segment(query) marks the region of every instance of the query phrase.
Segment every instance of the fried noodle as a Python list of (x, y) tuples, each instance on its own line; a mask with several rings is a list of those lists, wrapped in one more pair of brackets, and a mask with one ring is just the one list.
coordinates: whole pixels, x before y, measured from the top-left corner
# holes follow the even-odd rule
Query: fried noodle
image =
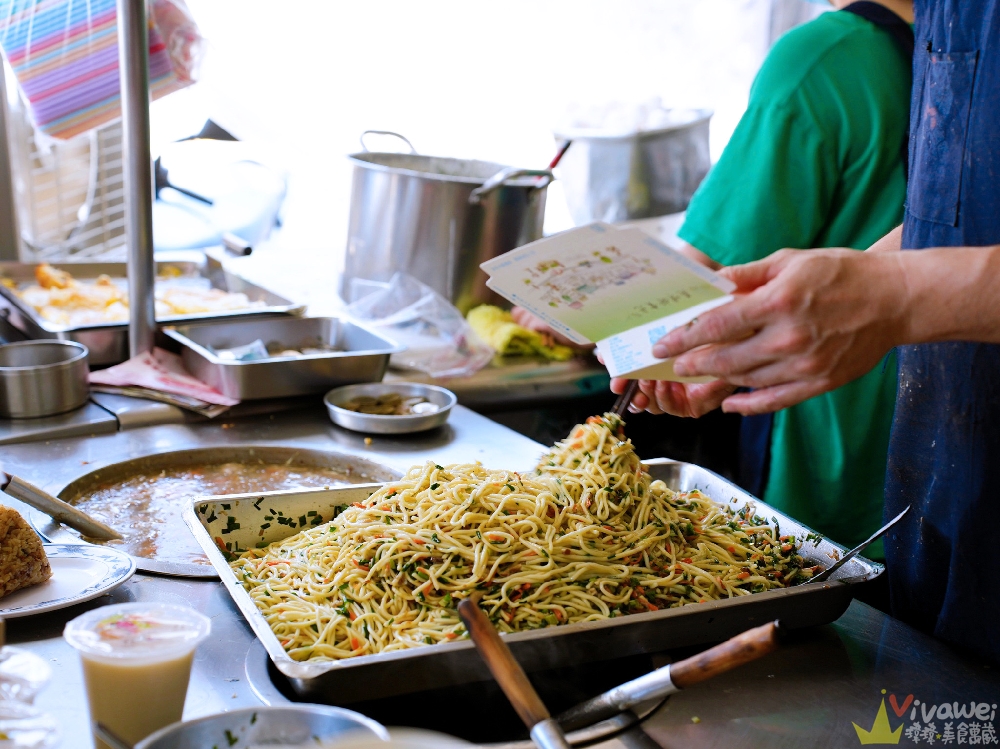
[(607, 618), (753, 593), (789, 585), (812, 576), (813, 571), (798, 554), (798, 543), (755, 514), (752, 504), (739, 509), (720, 506), (699, 491), (673, 492), (661, 481), (652, 481), (622, 431), (622, 420), (608, 414), (589, 419), (543, 457), (532, 475), (487, 469), (478, 464), (442, 466), (430, 463), (412, 468), (402, 479), (388, 483), (363, 502), (347, 507), (332, 521), (263, 548), (245, 552), (230, 564), (288, 653), (295, 659), (337, 659), (448, 641), (466, 635), (456, 609), (458, 601), (480, 590), (481, 605), (502, 633)]

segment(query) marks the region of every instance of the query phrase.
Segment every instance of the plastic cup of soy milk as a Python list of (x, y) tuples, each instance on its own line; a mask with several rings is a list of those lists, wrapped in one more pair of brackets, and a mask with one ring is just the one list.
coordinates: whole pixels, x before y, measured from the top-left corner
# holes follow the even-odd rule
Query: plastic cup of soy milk
[[(192, 609), (176, 605), (152, 603), (124, 603), (94, 609), (70, 621), (64, 629), (64, 639), (80, 653), (92, 723), (100, 722), (121, 738), (134, 745), (154, 731), (181, 720), (195, 649), (210, 633), (210, 620)], [(106, 744), (95, 737), (97, 749), (110, 749)]]

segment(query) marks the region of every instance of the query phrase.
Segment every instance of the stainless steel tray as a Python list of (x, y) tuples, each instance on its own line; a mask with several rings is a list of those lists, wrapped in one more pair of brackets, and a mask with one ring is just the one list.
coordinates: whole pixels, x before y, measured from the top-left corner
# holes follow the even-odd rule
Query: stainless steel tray
[[(196, 377), (228, 396), (242, 400), (286, 397), (322, 393), (342, 385), (382, 381), (391, 355), (403, 349), (394, 343), (359, 325), (332, 317), (304, 318), (286, 317), (261, 320), (229, 320), (164, 329), (164, 334), (179, 344), (185, 366)], [(279, 343), (285, 348), (324, 344), (340, 349), (334, 352), (250, 361), (221, 360), (213, 351), (247, 345), (258, 339), (266, 344)]]
[[(253, 462), (327, 468), (334, 469), (359, 482), (357, 486), (379, 486), (374, 484), (360, 482), (385, 481), (398, 477), (398, 471), (362, 458), (342, 453), (304, 448), (259, 444), (196, 448), (155, 453), (96, 468), (80, 476), (64, 487), (58, 494), (58, 498), (68, 501), (108, 484), (125, 480), (139, 474), (151, 474), (165, 468), (234, 462), (246, 464)], [(217, 578), (216, 566), (133, 557), (139, 570), (177, 577)], [(28, 512), (28, 520), (43, 537), (55, 543), (88, 543), (39, 511), (33, 509)]]
[[(363, 499), (374, 488), (358, 486), (356, 498), (319, 490), (262, 495), (245, 495), (195, 500), (184, 517), (218, 572), (220, 578), (276, 665), (300, 695), (310, 700), (341, 704), (490, 679), (490, 673), (469, 640), (332, 661), (295, 661), (286, 654), (259, 610), (236, 578), (217, 545), (217, 540), (231, 550), (282, 540), (308, 526), (331, 520), (336, 505)], [(852, 585), (881, 574), (883, 566), (858, 556), (836, 573), (830, 581), (606, 620), (527, 631), (504, 636), (519, 661), (529, 672), (722, 640), (770, 620), (779, 619), (790, 629), (826, 624), (840, 617), (853, 598)], [(661, 459), (645, 462), (654, 478), (662, 479), (674, 490), (699, 489), (717, 501), (738, 508), (755, 501), (759, 514), (777, 520), (783, 533), (803, 538), (813, 531), (761, 502), (711, 471), (691, 464)], [(830, 564), (845, 548), (824, 539), (817, 544), (804, 542), (802, 556), (822, 564)], [(295, 525), (270, 523), (261, 520), (273, 510), (295, 521)]]
[[(7, 307), (7, 320), (30, 338), (72, 340), (86, 345), (90, 351), (89, 362), (92, 366), (115, 364), (128, 359), (128, 324), (123, 322), (78, 326), (61, 326), (42, 319), (33, 308), (25, 303), (8, 287), (0, 283), (0, 302)], [(240, 276), (227, 270), (216, 260), (209, 258), (205, 264), (190, 262), (160, 262), (156, 264), (157, 276), (161, 275), (168, 266), (179, 271), (181, 277), (206, 279), (212, 287), (231, 292), (243, 292), (253, 301), (263, 302), (263, 306), (245, 309), (193, 315), (172, 316), (159, 319), (159, 323), (180, 323), (224, 318), (228, 320), (252, 317), (301, 314), (305, 307), (248, 281)], [(126, 264), (118, 262), (95, 262), (91, 263), (52, 263), (53, 267), (68, 271), (79, 281), (93, 280), (103, 274), (115, 279), (126, 279)], [(1, 262), (0, 277), (13, 280), (18, 286), (34, 283), (36, 264)]]

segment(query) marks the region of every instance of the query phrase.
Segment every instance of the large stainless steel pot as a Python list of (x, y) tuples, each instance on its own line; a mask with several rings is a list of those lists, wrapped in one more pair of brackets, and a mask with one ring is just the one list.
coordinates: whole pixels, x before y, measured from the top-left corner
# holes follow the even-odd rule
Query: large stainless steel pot
[(713, 113), (710, 109), (677, 112), (678, 125), (627, 134), (605, 134), (589, 129), (566, 129), (555, 133), (556, 141), (572, 140), (572, 146), (561, 160), (558, 170), (572, 218), (577, 225), (598, 221), (615, 222), (660, 216), (685, 210), (693, 194), (710, 168), (709, 123)]
[(489, 162), (419, 155), (410, 147), (411, 153), (360, 152), (349, 156), (354, 168), (345, 269), (341, 292), (350, 300), (350, 282), (356, 278), (387, 282), (396, 271), (403, 271), (428, 284), (464, 312), (477, 304), (500, 299), (484, 285), (487, 277), (479, 268), (480, 263), (541, 237), (547, 186), (554, 176), (550, 170), (520, 170)]

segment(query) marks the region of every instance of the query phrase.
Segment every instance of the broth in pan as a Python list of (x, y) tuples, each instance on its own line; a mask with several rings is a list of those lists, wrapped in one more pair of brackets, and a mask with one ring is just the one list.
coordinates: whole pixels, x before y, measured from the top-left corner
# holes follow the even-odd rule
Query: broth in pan
[(89, 487), (85, 491), (64, 499), (113, 527), (123, 536), (123, 540), (107, 542), (134, 556), (160, 561), (211, 566), (209, 561), (183, 521), (182, 511), (197, 496), (263, 492), (303, 488), (325, 488), (370, 481), (367, 477), (326, 467), (263, 462), (251, 463), (225, 462), (199, 465), (180, 465), (147, 472)]

